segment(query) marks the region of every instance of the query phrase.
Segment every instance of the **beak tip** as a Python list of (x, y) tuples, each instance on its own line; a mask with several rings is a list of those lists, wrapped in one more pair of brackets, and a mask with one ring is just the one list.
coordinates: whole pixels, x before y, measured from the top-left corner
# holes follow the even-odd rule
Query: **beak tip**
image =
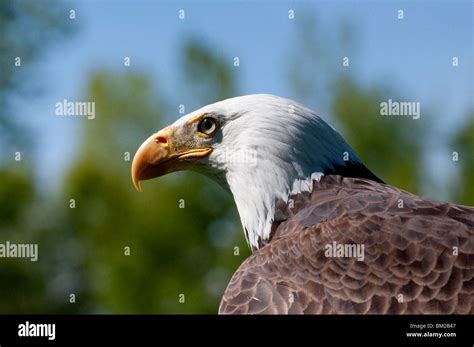
[(133, 185), (137, 192), (142, 192), (141, 186), (140, 184), (140, 180), (139, 180), (134, 177), (133, 176), (132, 182), (133, 180)]
[(132, 165), (132, 169), (131, 176), (133, 185), (137, 192), (141, 192), (142, 191), (141, 188), (139, 175), (137, 174), (135, 166), (135, 161)]

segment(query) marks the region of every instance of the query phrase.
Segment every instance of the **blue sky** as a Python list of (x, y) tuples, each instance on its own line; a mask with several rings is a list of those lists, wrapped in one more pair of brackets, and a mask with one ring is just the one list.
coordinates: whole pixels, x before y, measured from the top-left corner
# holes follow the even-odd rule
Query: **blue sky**
[[(188, 110), (202, 105), (193, 104), (194, 100), (184, 100), (177, 61), (183, 40), (191, 34), (202, 39), (232, 61), (232, 57), (237, 56), (242, 60), (239, 69), (239, 89), (242, 94), (269, 93), (292, 98), (293, 93), (288, 84), (286, 67), (297, 36), (296, 23), (305, 13), (315, 12), (319, 27), (329, 40), (342, 21), (350, 22), (355, 31), (356, 42), (354, 51), (340, 52), (329, 59), (340, 60), (343, 54), (351, 57), (351, 68), (359, 81), (367, 86), (388, 82), (407, 100), (420, 102), (440, 115), (435, 123), (435, 130), (441, 134), (457, 129), (473, 102), (473, 1), (368, 2), (358, 1), (254, 1), (154, 1), (77, 1), (70, 7), (76, 10), (76, 20), (70, 23), (79, 29), (75, 35), (51, 47), (41, 60), (35, 78), (40, 79), (45, 92), (33, 99), (15, 99), (16, 112), (25, 125), (34, 129), (38, 145), (36, 159), (39, 179), (49, 187), (66, 170), (74, 156), (78, 143), (78, 135), (85, 120), (54, 116), (54, 104), (65, 99), (82, 101), (88, 72), (102, 67), (119, 71), (123, 68), (123, 57), (131, 56), (133, 68), (148, 72), (171, 105), (182, 103), (189, 106)], [(453, 56), (459, 57), (460, 66), (452, 69), (451, 60)], [(437, 165), (444, 160), (435, 155), (430, 160), (431, 165)], [(180, 21), (177, 14), (180, 9), (186, 10), (186, 19)], [(404, 9), (405, 20), (397, 19), (397, 9)], [(295, 9), (295, 19), (291, 21), (287, 18), (289, 9)], [(326, 110), (330, 100), (324, 101), (319, 110)]]

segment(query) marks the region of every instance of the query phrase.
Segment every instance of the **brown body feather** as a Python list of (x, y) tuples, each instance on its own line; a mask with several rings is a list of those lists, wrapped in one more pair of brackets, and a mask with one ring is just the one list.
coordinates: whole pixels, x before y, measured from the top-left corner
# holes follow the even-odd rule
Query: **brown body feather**
[[(291, 197), (292, 207), (282, 202), (278, 202), (271, 241), (243, 262), (232, 278), (223, 296), (219, 310), (220, 314), (294, 314), (470, 314), (474, 313), (474, 208), (424, 199), (393, 187), (366, 179), (346, 178), (329, 174), (313, 184), (313, 192)], [(340, 244), (355, 244), (364, 245), (364, 261), (352, 257), (326, 257), (325, 246), (333, 242)]]

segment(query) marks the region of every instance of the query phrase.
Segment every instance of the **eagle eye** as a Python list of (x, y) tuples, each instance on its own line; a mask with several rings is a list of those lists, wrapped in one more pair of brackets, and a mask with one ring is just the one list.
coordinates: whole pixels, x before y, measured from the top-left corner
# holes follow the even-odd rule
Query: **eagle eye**
[(210, 117), (204, 117), (199, 123), (197, 127), (197, 130), (202, 133), (208, 135), (212, 135), (217, 129), (217, 123), (215, 119)]

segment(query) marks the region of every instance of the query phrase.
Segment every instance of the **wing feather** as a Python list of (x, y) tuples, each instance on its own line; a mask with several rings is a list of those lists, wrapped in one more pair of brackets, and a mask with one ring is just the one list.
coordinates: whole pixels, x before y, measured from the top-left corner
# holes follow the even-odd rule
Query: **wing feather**
[[(225, 314), (266, 314), (270, 313), (291, 314), (354, 314), (406, 314), (474, 313), (474, 208), (425, 199), (387, 185), (364, 179), (345, 178), (333, 175), (324, 177), (318, 182), (314, 182), (313, 193), (293, 196), (294, 206), (291, 210), (283, 201), (277, 203), (280, 224), (274, 226), (271, 241), (242, 263), (232, 278), (221, 302), (219, 312)], [(326, 257), (325, 246), (333, 242), (344, 245), (364, 244), (364, 260), (360, 261), (354, 257)]]

